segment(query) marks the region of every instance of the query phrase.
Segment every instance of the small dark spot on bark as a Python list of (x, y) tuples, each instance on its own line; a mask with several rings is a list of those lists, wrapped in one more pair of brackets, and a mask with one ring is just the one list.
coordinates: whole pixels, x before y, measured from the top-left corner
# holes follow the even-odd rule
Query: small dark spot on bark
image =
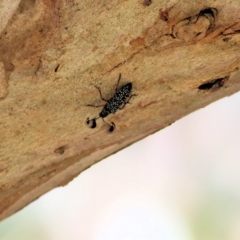
[(173, 125), (171, 124), (175, 123), (175, 121), (170, 123), (169, 122), (168, 126)]
[(222, 39), (224, 42), (228, 42), (231, 38), (232, 37), (226, 37)]
[(47, 102), (47, 101), (44, 97), (41, 101), (41, 104), (45, 105)]
[(143, 0), (143, 4), (144, 6), (148, 6), (152, 4), (152, 0)]
[(225, 85), (226, 81), (227, 82), (229, 78), (229, 76), (225, 76), (227, 77), (215, 79), (203, 84), (202, 84), (197, 88), (200, 90), (213, 90), (211, 91), (217, 90)]
[(27, 12), (27, 11), (31, 11), (34, 7), (36, 3), (36, 0), (23, 0), (25, 1), (21, 1), (18, 7), (18, 10), (20, 14), (23, 14)]
[(160, 19), (167, 22), (169, 19), (169, 12), (179, 3), (177, 3), (172, 6), (167, 8), (163, 8), (159, 9), (159, 15)]
[(55, 69), (54, 71), (57, 72), (59, 68), (60, 64), (58, 64)]
[(62, 153), (63, 155), (65, 151), (67, 146), (63, 145), (65, 146), (62, 146), (54, 150), (54, 153), (62, 155)]
[(168, 15), (169, 9), (165, 9), (165, 10), (160, 9), (159, 12), (160, 19), (166, 22), (169, 20), (169, 13)]
[(199, 16), (210, 15), (214, 18), (215, 18), (217, 13), (217, 9), (211, 8), (208, 8), (204, 9), (199, 12)]
[(198, 32), (196, 35), (196, 37), (200, 35), (201, 33), (202, 35), (202, 32)]

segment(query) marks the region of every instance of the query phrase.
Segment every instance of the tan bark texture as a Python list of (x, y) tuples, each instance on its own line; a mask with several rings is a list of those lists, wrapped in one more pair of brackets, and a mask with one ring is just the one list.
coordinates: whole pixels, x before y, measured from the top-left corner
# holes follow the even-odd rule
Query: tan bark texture
[[(63, 186), (84, 170), (97, 162), (144, 137), (165, 127), (184, 116), (219, 99), (239, 91), (240, 87), (240, 0), (225, 1), (201, 0), (192, 1), (186, 0), (70, 0), (2, 0), (0, 6), (0, 164), (0, 219), (6, 218), (46, 192), (58, 186)], [(85, 106), (89, 104), (96, 105), (106, 104), (101, 99), (98, 91), (94, 86), (100, 87), (104, 98), (109, 99), (114, 95), (119, 73), (123, 74), (119, 86), (132, 82), (132, 93), (137, 95), (122, 109), (104, 119), (108, 123), (114, 122), (116, 127), (112, 134), (108, 132), (109, 126), (100, 119), (97, 120), (97, 126), (93, 129), (86, 125), (86, 119), (97, 117), (103, 108)]]

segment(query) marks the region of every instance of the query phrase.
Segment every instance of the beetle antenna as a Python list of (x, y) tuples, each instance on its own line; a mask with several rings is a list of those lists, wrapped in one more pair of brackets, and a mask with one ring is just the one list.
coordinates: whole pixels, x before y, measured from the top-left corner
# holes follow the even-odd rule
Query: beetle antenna
[(121, 79), (121, 74), (120, 72), (118, 80), (115, 91), (116, 93), (118, 91), (119, 83)]

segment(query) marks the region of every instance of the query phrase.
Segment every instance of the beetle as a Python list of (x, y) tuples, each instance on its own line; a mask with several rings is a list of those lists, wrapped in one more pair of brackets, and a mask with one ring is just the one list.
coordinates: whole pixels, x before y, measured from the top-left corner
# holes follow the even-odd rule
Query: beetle
[(106, 117), (110, 114), (115, 114), (118, 109), (122, 110), (125, 106), (130, 100), (133, 96), (136, 96), (136, 94), (131, 94), (132, 88), (132, 83), (130, 82), (126, 83), (126, 84), (119, 88), (118, 88), (121, 77), (121, 73), (120, 72), (118, 79), (117, 85), (115, 90), (115, 94), (108, 100), (104, 98), (103, 98), (100, 87), (95, 86), (99, 92), (101, 99), (107, 103), (104, 105), (93, 105), (89, 104), (85, 106), (98, 107), (103, 107), (100, 113), (99, 112), (99, 116), (91, 119), (87, 118), (86, 122), (88, 126), (90, 124), (91, 124), (90, 128), (94, 128), (97, 126), (96, 121), (97, 119), (102, 118), (102, 119), (109, 127), (109, 132), (113, 132), (115, 128), (115, 126), (114, 122), (111, 122), (111, 124), (107, 123), (104, 119)]

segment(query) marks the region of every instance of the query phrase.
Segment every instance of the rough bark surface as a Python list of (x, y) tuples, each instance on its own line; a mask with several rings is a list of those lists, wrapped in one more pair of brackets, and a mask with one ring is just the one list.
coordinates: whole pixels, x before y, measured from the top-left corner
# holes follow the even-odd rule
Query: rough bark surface
[[(0, 7), (0, 174), (0, 219), (7, 217), (54, 187), (65, 185), (82, 171), (109, 155), (152, 133), (165, 127), (184, 116), (219, 99), (237, 92), (240, 88), (240, 21), (239, 17), (240, 5), (238, 0), (229, 1), (149, 0), (110, 0), (106, 1), (98, 0), (17, 0), (13, 1), (3, 0)], [(95, 130), (85, 125), (86, 117), (96, 117), (102, 109), (87, 107), (87, 104), (103, 104), (95, 85), (100, 87), (105, 98), (110, 98), (114, 93), (119, 73), (123, 74), (121, 83), (132, 82), (133, 92), (137, 94), (125, 108), (106, 118), (108, 122), (115, 122), (116, 128), (113, 133), (108, 133), (108, 126), (98, 119)]]

